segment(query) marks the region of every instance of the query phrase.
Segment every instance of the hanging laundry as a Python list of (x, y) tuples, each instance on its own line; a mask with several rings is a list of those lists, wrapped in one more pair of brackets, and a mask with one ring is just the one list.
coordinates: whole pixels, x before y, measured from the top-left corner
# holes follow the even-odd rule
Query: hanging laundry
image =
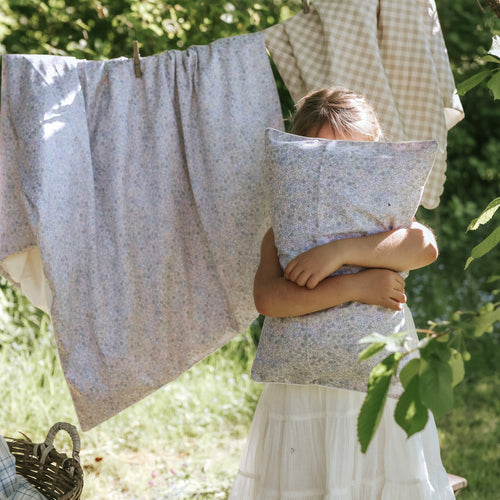
[(265, 127), (282, 127), (280, 104), (262, 33), (220, 39), (212, 44), (141, 58), (143, 78), (135, 77), (132, 60), (86, 61), (68, 57), (37, 55), (8, 55), (3, 57), (0, 150), (0, 268), (5, 276), (23, 289), (36, 305), (50, 311), (62, 366), (83, 431), (92, 428), (170, 381), (244, 330), (256, 316), (251, 294), (254, 274), (258, 264), (260, 240), (270, 224), (261, 164)]
[(310, 14), (300, 13), (264, 31), (267, 48), (294, 100), (298, 100), (308, 92), (322, 87), (341, 86), (364, 94), (376, 110), (386, 139), (392, 141), (433, 139), (438, 141), (439, 148), (435, 163), (426, 185), (421, 204), (430, 210), (438, 205), (445, 181), (447, 131), (463, 118), (463, 110), (457, 95), (441, 30), (434, 0), (419, 0), (415, 2), (396, 0), (312, 0)]

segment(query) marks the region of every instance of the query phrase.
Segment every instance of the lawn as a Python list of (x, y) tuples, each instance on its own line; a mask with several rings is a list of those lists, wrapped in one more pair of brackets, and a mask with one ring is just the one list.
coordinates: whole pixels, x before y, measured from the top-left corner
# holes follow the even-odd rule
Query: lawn
[[(247, 332), (197, 365), (174, 382), (89, 432), (81, 433), (82, 445), (81, 460), (85, 473), (84, 499), (155, 499), (227, 498), (236, 473), (252, 417), (262, 386), (253, 382), (248, 376), (255, 349), (251, 331)], [(4, 301), (0, 314), (0, 402), (0, 434), (19, 437), (18, 430), (26, 433), (36, 442), (42, 442), (50, 426), (58, 420), (78, 424), (57, 356), (52, 331), (46, 320), (23, 301), (13, 314), (12, 305)], [(500, 489), (500, 478), (497, 473), (500, 462), (500, 375), (497, 370), (500, 363), (500, 335), (497, 331), (468, 343), (472, 358), (468, 364), (466, 378), (455, 390), (455, 410), (438, 422), (443, 462), (449, 472), (466, 477), (470, 487), (459, 495), (463, 499), (497, 500)], [(69, 439), (61, 431), (55, 444), (60, 449), (71, 450)], [(416, 315), (418, 327), (422, 321), (417, 300)]]
[[(178, 379), (115, 417), (86, 433), (79, 431), (82, 442), (81, 461), (85, 474), (84, 499), (226, 498), (236, 473), (255, 405), (262, 387), (252, 382), (248, 375), (249, 365), (237, 361), (245, 350), (250, 355), (254, 348), (250, 337), (241, 335), (226, 347), (202, 362)], [(77, 420), (55, 351), (50, 330), (46, 336), (30, 347), (17, 343), (4, 345), (0, 351), (1, 380), (0, 389), (0, 434), (22, 438), (18, 431), (25, 432), (34, 442), (43, 442), (50, 426), (57, 421), (65, 421), (77, 425)], [(55, 448), (71, 451), (71, 441), (64, 432), (59, 432)]]
[(498, 500), (500, 488), (500, 477), (498, 473), (500, 466), (500, 374), (498, 370), (500, 363), (500, 336), (497, 331), (470, 344), (472, 358), (469, 364), (466, 378), (455, 390), (455, 409), (438, 423), (443, 463), (448, 471), (467, 478), (469, 487), (460, 494), (461, 500)]

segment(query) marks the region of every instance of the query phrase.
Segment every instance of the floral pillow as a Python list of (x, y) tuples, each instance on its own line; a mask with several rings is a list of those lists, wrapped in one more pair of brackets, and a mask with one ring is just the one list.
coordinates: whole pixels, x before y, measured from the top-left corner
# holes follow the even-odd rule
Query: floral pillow
[[(266, 129), (266, 166), (269, 178), (272, 224), (281, 267), (285, 268), (288, 262), (304, 251), (340, 238), (363, 236), (393, 229), (410, 226), (420, 201), (425, 182), (434, 162), (437, 146), (436, 141), (402, 142), (398, 143), (351, 141), (336, 141), (298, 136), (273, 129)], [(297, 317), (283, 318), (266, 317), (251, 375), (255, 381), (300, 384), (317, 384), (365, 392), (369, 373), (380, 360), (382, 354), (360, 364), (356, 360), (361, 349), (358, 340), (373, 332), (388, 335), (404, 329), (404, 312), (355, 302), (351, 302), (325, 310)], [(334, 274), (359, 272), (362, 267), (344, 266)], [(397, 396), (401, 390), (394, 384), (388, 395)]]

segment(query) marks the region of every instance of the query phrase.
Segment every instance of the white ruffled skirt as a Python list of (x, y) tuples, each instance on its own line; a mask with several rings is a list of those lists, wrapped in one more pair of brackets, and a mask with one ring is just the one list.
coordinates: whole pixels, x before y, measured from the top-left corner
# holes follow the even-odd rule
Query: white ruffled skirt
[(366, 454), (362, 454), (357, 439), (357, 418), (365, 393), (311, 385), (266, 384), (258, 403), (235, 483), (229, 500), (451, 500), (455, 498), (441, 460), (436, 426), (431, 413), (424, 430), (407, 439), (406, 434), (395, 422), (393, 414), (396, 400), (388, 399), (380, 424)]

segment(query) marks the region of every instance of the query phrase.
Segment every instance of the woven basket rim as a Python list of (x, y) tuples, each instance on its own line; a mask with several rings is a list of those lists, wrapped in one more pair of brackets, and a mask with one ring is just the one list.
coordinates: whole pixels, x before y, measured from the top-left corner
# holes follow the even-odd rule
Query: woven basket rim
[[(76, 500), (80, 498), (83, 487), (83, 471), (79, 460), (80, 440), (75, 427), (67, 423), (59, 422), (50, 429), (46, 439), (43, 443), (35, 443), (24, 434), (26, 439), (5, 437), (10, 451), (16, 461), (16, 472), (21, 475), (39, 491), (50, 500)], [(60, 430), (64, 430), (69, 433), (73, 443), (73, 453), (71, 457), (57, 451), (53, 446), (54, 435)]]

